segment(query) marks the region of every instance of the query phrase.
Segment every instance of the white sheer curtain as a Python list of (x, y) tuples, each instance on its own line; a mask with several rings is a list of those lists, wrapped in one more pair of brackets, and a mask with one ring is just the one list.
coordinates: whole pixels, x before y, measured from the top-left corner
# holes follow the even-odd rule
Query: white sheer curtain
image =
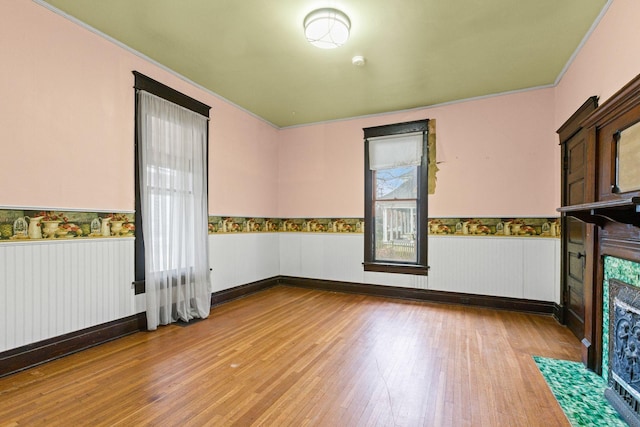
[(188, 321), (194, 318), (205, 318), (209, 315), (211, 290), (208, 261), (207, 202), (207, 118), (163, 99), (143, 91), (138, 91), (138, 147), (142, 222), (143, 226), (145, 263), (145, 280), (148, 330), (155, 330), (159, 324), (167, 324), (179, 320)]

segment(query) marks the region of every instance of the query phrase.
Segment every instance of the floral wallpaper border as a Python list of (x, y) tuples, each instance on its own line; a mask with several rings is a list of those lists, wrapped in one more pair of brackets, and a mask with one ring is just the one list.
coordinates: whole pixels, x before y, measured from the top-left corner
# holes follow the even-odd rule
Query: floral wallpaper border
[(109, 213), (103, 212), (30, 210), (0, 209), (0, 241), (14, 241), (70, 239), (109, 238), (131, 237), (135, 236), (134, 213), (113, 212)]
[(560, 218), (554, 218), (430, 218), (428, 222), (429, 234), (438, 235), (458, 235), (481, 236), (504, 236), (527, 237), (554, 237), (559, 238), (561, 235), (561, 225)]
[[(430, 218), (428, 222), (428, 234), (433, 235), (497, 236), (530, 237), (554, 237), (559, 238), (561, 234), (560, 218)], [(364, 218), (266, 218), (244, 217), (209, 216), (209, 234), (222, 233), (277, 232), (364, 233)]]
[(209, 216), (209, 234), (222, 233), (257, 232), (310, 232), (333, 233), (362, 233), (364, 229), (364, 219), (360, 218), (269, 218), (241, 217)]
[[(135, 236), (134, 213), (112, 212), (59, 211), (0, 209), (0, 241), (6, 242), (15, 241), (57, 239), (116, 238)], [(561, 234), (560, 218), (430, 218), (428, 222), (428, 231), (430, 235), (523, 237), (546, 237), (559, 238)], [(337, 233), (364, 233), (364, 218), (274, 218), (227, 216), (208, 216), (208, 234), (225, 233), (294, 232)]]

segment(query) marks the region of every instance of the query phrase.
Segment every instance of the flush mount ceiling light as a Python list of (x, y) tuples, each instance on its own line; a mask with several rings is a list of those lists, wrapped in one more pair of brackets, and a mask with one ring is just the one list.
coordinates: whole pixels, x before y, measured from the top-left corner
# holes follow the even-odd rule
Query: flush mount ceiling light
[(342, 12), (336, 9), (330, 8), (316, 9), (310, 13), (305, 17), (304, 22), (305, 35), (308, 41), (313, 45), (320, 48), (327, 49), (336, 48), (343, 45), (347, 40), (349, 36), (350, 24), (349, 18)]

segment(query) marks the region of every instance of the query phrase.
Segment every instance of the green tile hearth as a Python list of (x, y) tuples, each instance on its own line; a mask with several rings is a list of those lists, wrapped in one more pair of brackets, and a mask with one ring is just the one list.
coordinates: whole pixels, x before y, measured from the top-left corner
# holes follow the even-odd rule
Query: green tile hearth
[(606, 387), (606, 383), (604, 379), (593, 372), (586, 369), (581, 363), (534, 356), (533, 358), (551, 390), (564, 412), (572, 426), (604, 426), (608, 427), (627, 426), (626, 422), (622, 420), (616, 411), (607, 401), (604, 396), (604, 391)]

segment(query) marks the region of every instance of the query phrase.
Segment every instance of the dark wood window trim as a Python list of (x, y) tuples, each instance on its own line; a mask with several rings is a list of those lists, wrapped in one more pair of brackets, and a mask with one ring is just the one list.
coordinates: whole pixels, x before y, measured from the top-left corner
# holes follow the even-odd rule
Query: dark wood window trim
[(144, 75), (136, 71), (132, 71), (135, 77), (135, 90), (143, 90), (178, 105), (197, 113), (208, 118), (211, 107), (184, 94), (174, 89)]
[[(363, 266), (365, 271), (421, 275), (427, 275), (429, 268), (427, 264), (428, 244), (427, 222), (428, 218), (428, 129), (429, 119), (372, 127), (363, 129), (365, 141), (364, 147), (365, 151), (365, 162), (364, 166), (365, 180), (365, 216), (364, 251), (364, 261)], [(423, 132), (423, 151), (422, 162), (418, 169), (418, 204), (416, 230), (417, 252), (417, 263), (394, 262), (386, 261), (382, 262), (375, 259), (375, 207), (373, 201), (373, 185), (374, 173), (370, 170), (369, 157), (369, 138), (406, 134), (417, 132)]]
[[(135, 247), (135, 279), (134, 283), (135, 294), (145, 293), (145, 287), (144, 283), (145, 277), (144, 240), (141, 215), (140, 178), (139, 174), (138, 139), (138, 102), (137, 91), (142, 90), (164, 99), (201, 115), (210, 119), (210, 111), (211, 107), (157, 81), (136, 71), (132, 71), (135, 77), (135, 92), (134, 96), (135, 100), (135, 144), (134, 148), (135, 154), (135, 225), (136, 232)], [(207, 158), (207, 171), (208, 169), (208, 148), (206, 154)], [(209, 137), (207, 129), (207, 142)], [(209, 185), (207, 181), (207, 189)]]

